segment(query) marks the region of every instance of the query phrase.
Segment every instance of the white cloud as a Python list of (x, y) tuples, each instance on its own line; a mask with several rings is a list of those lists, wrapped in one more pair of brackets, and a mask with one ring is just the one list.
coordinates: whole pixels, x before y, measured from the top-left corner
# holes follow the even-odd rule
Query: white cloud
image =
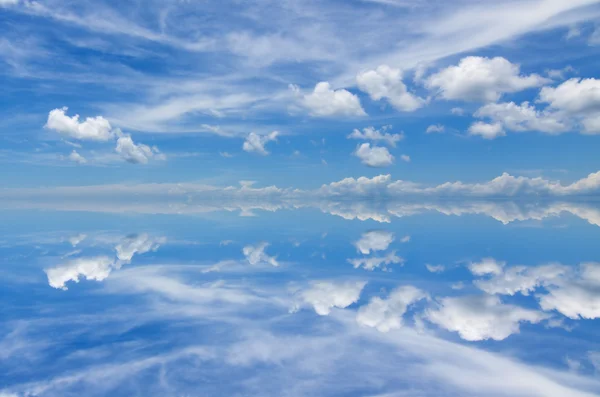
[(364, 143), (359, 145), (354, 153), (356, 157), (358, 157), (364, 165), (377, 168), (382, 167), (386, 167), (392, 165), (394, 160), (394, 156), (390, 154), (390, 153), (386, 147), (379, 147), (375, 146), (371, 147), (370, 143)]
[(362, 234), (361, 238), (353, 244), (359, 252), (366, 255), (376, 251), (385, 251), (394, 240), (394, 233), (382, 230), (374, 230)]
[(121, 261), (130, 262), (135, 254), (143, 254), (151, 251), (155, 251), (167, 240), (163, 237), (152, 237), (144, 233), (143, 234), (127, 236), (115, 247), (117, 258)]
[(543, 310), (555, 310), (572, 319), (593, 319), (600, 318), (600, 264), (596, 263), (584, 263), (580, 267), (578, 272), (567, 277), (557, 277), (546, 282), (551, 285), (546, 286), (548, 293), (536, 295)]
[(463, 108), (457, 107), (455, 107), (451, 109), (451, 114), (455, 115), (460, 116), (464, 115), (465, 112)]
[(401, 257), (397, 256), (395, 250), (381, 257), (375, 256), (360, 258), (348, 259), (348, 262), (352, 264), (354, 268), (362, 267), (366, 270), (372, 271), (377, 268), (383, 266), (383, 270), (387, 270), (387, 265), (403, 263), (405, 261)]
[(68, 239), (69, 243), (71, 243), (72, 246), (75, 247), (84, 240), (85, 240), (87, 236), (84, 234), (79, 234), (74, 236), (73, 236)]
[(441, 273), (445, 271), (445, 266), (443, 265), (436, 265), (426, 264), (426, 267), (429, 272), (434, 273)]
[(468, 131), (470, 135), (478, 135), (486, 139), (494, 139), (498, 137), (505, 136), (506, 134), (501, 123), (496, 123), (490, 124), (482, 122), (475, 122), (470, 126)]
[(427, 127), (426, 132), (427, 134), (434, 133), (441, 133), (445, 132), (445, 128), (444, 125), (439, 124), (435, 124)]
[[(366, 113), (362, 107), (359, 98), (355, 95), (344, 89), (333, 90), (328, 82), (320, 82), (315, 87), (313, 92), (302, 97), (302, 104), (309, 110), (311, 115), (319, 117), (342, 116), (366, 116)], [(297, 91), (297, 87), (292, 89)]]
[(269, 154), (265, 147), (267, 143), (272, 141), (276, 141), (279, 134), (276, 130), (266, 135), (259, 135), (253, 132), (249, 134), (243, 144), (243, 150), (250, 153), (256, 153), (265, 156)]
[(164, 161), (165, 157), (156, 147), (150, 147), (144, 144), (135, 144), (130, 135), (123, 135), (118, 138), (115, 150), (125, 161), (136, 164), (147, 164), (149, 159), (153, 158)]
[(425, 311), (425, 317), (431, 322), (450, 331), (457, 332), (461, 338), (470, 341), (476, 341), (489, 339), (502, 340), (515, 333), (519, 333), (521, 322), (538, 323), (550, 316), (540, 312), (502, 303), (499, 297), (490, 295), (478, 296), (449, 297), (441, 299), (437, 308), (431, 308)]
[(114, 135), (109, 122), (101, 116), (93, 117), (89, 117), (83, 122), (79, 122), (79, 115), (70, 117), (65, 114), (68, 109), (66, 106), (61, 109), (55, 109), (49, 112), (48, 118), (45, 127), (58, 132), (62, 134), (75, 139), (84, 140), (107, 141), (113, 139)]
[(400, 243), (407, 243), (411, 241), (411, 236), (409, 235), (405, 235), (407, 236), (402, 237), (400, 241), (402, 242)]
[(346, 138), (353, 139), (377, 141), (382, 141), (386, 142), (389, 146), (395, 147), (397, 143), (404, 138), (404, 134), (392, 134), (385, 132), (392, 127), (389, 126), (385, 126), (378, 130), (373, 127), (369, 127), (363, 128), (362, 132), (358, 129), (354, 129), (352, 133)]
[(366, 282), (339, 282), (320, 281), (311, 283), (310, 287), (297, 293), (297, 297), (299, 300), (291, 310), (296, 311), (305, 305), (312, 306), (317, 314), (324, 316), (330, 314), (332, 308), (345, 308), (358, 301)]
[(74, 259), (62, 265), (56, 267), (45, 269), (48, 279), (49, 285), (54, 288), (67, 290), (66, 283), (70, 281), (79, 282), (79, 277), (84, 277), (88, 280), (102, 281), (108, 277), (113, 269), (117, 269), (121, 266), (108, 256), (99, 256), (97, 257), (87, 257)]
[(69, 160), (79, 164), (83, 164), (87, 163), (87, 162), (86, 158), (81, 155), (75, 150), (73, 150), (69, 156), (68, 155)]
[(521, 266), (515, 266), (505, 269), (500, 269), (500, 273), (494, 273), (494, 277), (487, 279), (473, 281), (476, 287), (489, 294), (496, 294), (513, 295), (517, 293), (527, 295), (538, 287), (550, 284), (555, 280), (563, 278), (568, 272), (569, 268), (558, 264), (547, 265), (531, 267)]
[(555, 87), (543, 87), (540, 92), (539, 97), (539, 102), (548, 103), (549, 109), (557, 112), (565, 118), (573, 118), (581, 122), (583, 129), (582, 133), (595, 134), (600, 133), (600, 80), (593, 78), (582, 79), (576, 78), (572, 78)]
[(411, 161), (411, 157), (408, 155), (403, 154), (403, 155), (400, 156), (400, 159), (405, 162), (409, 162)]
[(498, 261), (493, 258), (484, 258), (478, 262), (473, 262), (468, 265), (468, 267), (472, 274), (479, 276), (489, 274), (498, 275), (502, 273), (505, 262)]
[(268, 264), (275, 267), (280, 266), (276, 258), (265, 253), (265, 249), (270, 245), (266, 242), (261, 242), (255, 245), (248, 245), (243, 248), (243, 253), (247, 260), (251, 265), (264, 264)]
[(429, 297), (426, 293), (412, 286), (402, 286), (392, 291), (386, 300), (378, 297), (372, 298), (368, 304), (360, 307), (356, 316), (356, 321), (361, 325), (374, 328), (381, 332), (388, 332), (391, 330), (400, 328), (403, 323), (403, 317), (409, 307), (413, 304)]
[(536, 74), (525, 76), (521, 75), (519, 65), (513, 64), (504, 58), (500, 57), (489, 58), (473, 56), (463, 58), (457, 66), (450, 66), (429, 77), (426, 82), (426, 86), (430, 89), (438, 91), (440, 96), (445, 99), (490, 102), (498, 101), (503, 93), (512, 93), (540, 86), (550, 81)]
[(400, 70), (392, 68), (386, 65), (381, 65), (376, 70), (372, 70), (361, 73), (356, 78), (359, 89), (369, 94), (372, 99), (378, 101), (382, 99), (387, 99), (390, 104), (397, 110), (407, 112), (412, 112), (424, 106), (425, 100), (416, 96), (408, 91), (406, 86), (402, 81), (402, 74)]
[[(570, 126), (555, 112), (543, 111), (538, 110), (527, 102), (518, 105), (513, 102), (507, 103), (494, 103), (485, 105), (476, 111), (475, 117), (482, 118), (487, 118), (491, 120), (493, 126), (501, 125), (503, 129), (519, 132), (532, 131), (536, 131), (551, 134), (558, 134), (566, 132), (570, 130)], [(488, 136), (496, 136), (503, 133), (497, 132), (489, 132)], [(486, 137), (486, 133), (481, 133), (482, 136)]]

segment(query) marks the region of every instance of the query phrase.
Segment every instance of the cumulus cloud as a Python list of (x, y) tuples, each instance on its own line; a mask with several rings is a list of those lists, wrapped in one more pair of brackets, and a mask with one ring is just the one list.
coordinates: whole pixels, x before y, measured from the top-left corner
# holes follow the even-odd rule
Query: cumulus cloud
[(297, 294), (298, 301), (292, 309), (292, 311), (296, 311), (306, 305), (313, 307), (316, 313), (323, 316), (330, 314), (332, 308), (345, 308), (357, 302), (366, 283), (362, 281), (356, 282), (340, 282), (319, 281), (311, 283), (309, 288), (299, 291)]
[(137, 235), (131, 235), (126, 237), (115, 247), (116, 255), (119, 260), (127, 263), (131, 261), (134, 255), (138, 254), (143, 254), (151, 251), (155, 251), (167, 240), (163, 237), (152, 237), (144, 233)]
[(439, 124), (434, 124), (436, 125), (431, 125), (427, 127), (426, 132), (427, 134), (436, 133), (442, 133), (445, 131), (445, 127), (443, 125)]
[(402, 74), (400, 70), (392, 68), (386, 65), (380, 65), (377, 69), (368, 71), (361, 73), (357, 76), (357, 83), (360, 90), (368, 93), (371, 99), (378, 101), (385, 98), (396, 110), (407, 112), (411, 112), (420, 108), (425, 104), (425, 100), (416, 96), (408, 91), (406, 86), (402, 81)]
[(165, 158), (156, 147), (150, 147), (144, 144), (135, 144), (130, 135), (123, 135), (118, 138), (115, 150), (125, 161), (136, 164), (147, 164), (150, 158), (162, 159)]
[(276, 141), (279, 134), (276, 130), (266, 135), (259, 135), (253, 132), (249, 134), (243, 144), (243, 150), (250, 153), (256, 153), (265, 156), (271, 153), (264, 148), (266, 144), (272, 141)]
[(387, 270), (387, 266), (391, 264), (399, 264), (404, 262), (404, 259), (396, 255), (396, 251), (393, 251), (383, 256), (375, 256), (360, 258), (348, 259), (348, 262), (352, 264), (354, 268), (362, 267), (366, 270), (372, 271), (377, 268), (382, 267), (384, 271)]
[(551, 81), (537, 74), (521, 75), (519, 65), (513, 64), (506, 59), (501, 57), (490, 58), (474, 56), (462, 58), (458, 65), (448, 67), (429, 77), (426, 81), (426, 87), (437, 91), (442, 98), (450, 100), (459, 100), (489, 102), (495, 102), (505, 93), (512, 93), (539, 86)]
[(362, 129), (362, 131), (358, 129), (354, 129), (353, 132), (346, 138), (351, 139), (368, 140), (376, 142), (378, 141), (382, 141), (393, 147), (400, 141), (404, 138), (404, 134), (393, 134), (385, 132), (391, 128), (390, 126), (383, 126), (379, 131), (373, 127), (367, 127)]
[(74, 162), (78, 164), (83, 164), (87, 163), (87, 162), (86, 158), (81, 155), (75, 150), (74, 149), (68, 157), (69, 160)]
[[(560, 115), (555, 112), (543, 111), (538, 110), (527, 102), (523, 102), (520, 106), (513, 102), (507, 103), (493, 103), (485, 105), (476, 111), (475, 117), (489, 119), (494, 126), (499, 126), (503, 130), (507, 130), (517, 132), (536, 131), (555, 135), (569, 131), (570, 127), (566, 121), (561, 119)], [(489, 134), (481, 133), (479, 134), (485, 137), (495, 137), (503, 134), (499, 132), (494, 133), (490, 132)]]
[(360, 307), (356, 316), (356, 321), (361, 325), (374, 328), (381, 332), (388, 332), (391, 330), (399, 328), (403, 325), (403, 317), (410, 306), (419, 301), (428, 298), (427, 294), (416, 287), (410, 286), (402, 286), (392, 291), (389, 295), (387, 299), (376, 297), (372, 298), (368, 304)]
[(470, 341), (475, 341), (491, 339), (496, 340), (502, 340), (520, 331), (520, 323), (527, 322), (535, 324), (549, 317), (547, 314), (537, 311), (502, 303), (498, 296), (486, 295), (478, 296), (447, 297), (440, 300), (437, 307), (427, 309), (424, 316), (431, 322), (450, 331), (457, 332), (461, 338)]
[(475, 286), (489, 294), (494, 294), (513, 295), (517, 293), (527, 295), (538, 287), (550, 284), (564, 277), (569, 271), (568, 267), (556, 264), (531, 267), (523, 266), (514, 266), (506, 269), (502, 269), (491, 278), (474, 281)]
[(83, 122), (79, 122), (79, 115), (75, 115), (71, 117), (66, 115), (67, 107), (50, 111), (45, 128), (53, 130), (71, 138), (80, 140), (107, 141), (113, 139), (114, 133), (109, 122), (101, 116), (93, 117), (89, 117)]
[(255, 245), (248, 245), (244, 247), (242, 251), (248, 262), (252, 265), (264, 264), (268, 264), (275, 267), (280, 266), (276, 258), (267, 254), (265, 250), (270, 244), (266, 242), (261, 242)]
[(45, 269), (50, 287), (67, 290), (66, 283), (70, 281), (79, 282), (80, 276), (88, 280), (92, 280), (101, 281), (107, 278), (113, 269), (118, 269), (121, 265), (108, 256), (99, 256), (97, 257), (84, 257), (71, 260), (64, 264), (56, 267)]
[(371, 146), (369, 143), (364, 143), (359, 145), (354, 153), (354, 155), (360, 159), (362, 164), (372, 167), (378, 168), (382, 167), (386, 167), (392, 165), (394, 160), (394, 156), (390, 154), (390, 153), (386, 147)]
[(479, 276), (491, 274), (496, 275), (500, 275), (503, 271), (503, 267), (505, 266), (505, 262), (500, 262), (493, 258), (485, 258), (478, 262), (473, 262), (468, 265), (468, 267), (472, 274)]
[[(366, 116), (366, 113), (362, 107), (359, 98), (355, 95), (344, 89), (340, 89), (336, 90), (332, 89), (328, 82), (320, 82), (315, 87), (312, 93), (302, 96), (301, 103), (309, 111), (311, 115), (319, 117), (346, 116)], [(298, 87), (291, 87), (295, 92), (299, 93)]]
[(594, 134), (600, 133), (600, 80), (593, 78), (582, 79), (576, 78), (572, 78), (555, 87), (543, 87), (540, 92), (538, 101), (544, 103), (548, 103), (548, 107), (564, 117), (572, 118), (580, 122), (583, 128), (583, 133)]
[(389, 245), (393, 242), (395, 238), (393, 233), (388, 231), (380, 230), (374, 230), (362, 234), (361, 238), (353, 244), (359, 252), (366, 255), (376, 251), (383, 251), (388, 249)]
[(492, 124), (481, 122), (475, 122), (469, 127), (468, 131), (470, 135), (477, 135), (489, 140), (497, 138), (506, 135), (506, 134), (501, 123), (492, 123)]

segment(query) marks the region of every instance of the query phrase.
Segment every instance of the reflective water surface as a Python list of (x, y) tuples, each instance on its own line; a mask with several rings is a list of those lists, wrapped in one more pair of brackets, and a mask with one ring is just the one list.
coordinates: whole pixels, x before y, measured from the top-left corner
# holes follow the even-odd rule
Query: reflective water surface
[(250, 202), (154, 201), (128, 209), (127, 203), (88, 201), (7, 202), (3, 204), (0, 242), (2, 307), (0, 321), (0, 396), (544, 396), (591, 396), (600, 394), (600, 343), (598, 337), (600, 309), (600, 209), (595, 202), (477, 200), (429, 201), (344, 200), (277, 202), (257, 198)]

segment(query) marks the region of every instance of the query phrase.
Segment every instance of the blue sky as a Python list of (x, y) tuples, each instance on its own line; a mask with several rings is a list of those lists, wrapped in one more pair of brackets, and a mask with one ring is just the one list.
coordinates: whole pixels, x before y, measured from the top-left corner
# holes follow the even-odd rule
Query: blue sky
[(596, 0), (380, 0), (130, 1), (0, 0), (0, 225), (0, 397), (61, 396), (242, 396), (569, 396), (599, 396), (600, 347), (597, 340), (600, 299), (600, 267), (598, 255), (600, 172), (598, 153), (600, 134), (600, 2)]

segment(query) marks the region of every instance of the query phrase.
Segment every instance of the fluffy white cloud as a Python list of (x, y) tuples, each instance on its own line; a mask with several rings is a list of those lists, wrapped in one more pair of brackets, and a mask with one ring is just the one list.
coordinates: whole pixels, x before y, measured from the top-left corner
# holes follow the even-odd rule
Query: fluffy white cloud
[(372, 70), (361, 73), (356, 78), (359, 89), (369, 94), (372, 99), (377, 101), (383, 99), (387, 99), (390, 104), (396, 109), (400, 111), (411, 112), (416, 110), (424, 105), (425, 100), (416, 96), (408, 91), (406, 86), (402, 81), (402, 74), (400, 70), (392, 68), (386, 65), (381, 65), (376, 70)]
[(70, 281), (79, 282), (80, 277), (84, 277), (88, 280), (92, 280), (101, 281), (107, 278), (113, 269), (120, 267), (120, 264), (116, 263), (113, 259), (107, 256), (99, 256), (97, 257), (87, 257), (74, 259), (62, 265), (56, 267), (45, 269), (48, 279), (49, 285), (54, 288), (67, 290), (66, 283)]
[(356, 157), (360, 159), (362, 163), (368, 166), (377, 168), (389, 166), (393, 164), (394, 158), (390, 153), (386, 147), (379, 147), (375, 146), (371, 147), (370, 143), (364, 143), (359, 145), (354, 153)]
[(468, 267), (472, 274), (479, 276), (489, 274), (498, 275), (502, 273), (505, 262), (498, 261), (493, 258), (484, 258), (478, 262), (473, 262), (468, 265)]
[(489, 339), (502, 340), (515, 333), (519, 332), (521, 322), (538, 323), (550, 316), (544, 313), (507, 304), (503, 304), (498, 296), (485, 295), (479, 296), (447, 297), (440, 300), (438, 307), (426, 310), (425, 317), (431, 322), (450, 331), (458, 332), (461, 338), (470, 341), (476, 341)]
[(419, 289), (412, 286), (402, 286), (392, 291), (387, 299), (376, 297), (372, 298), (368, 304), (360, 307), (356, 316), (356, 321), (361, 325), (375, 328), (381, 332), (387, 332), (401, 327), (403, 323), (403, 316), (411, 305), (421, 300), (429, 298), (427, 294)]
[(584, 79), (572, 78), (555, 87), (545, 87), (540, 91), (539, 102), (548, 103), (548, 107), (553, 110), (566, 117), (574, 118), (582, 124), (584, 133), (593, 134), (600, 134), (600, 80), (593, 78)]
[(150, 158), (155, 158), (161, 160), (165, 158), (156, 147), (150, 147), (144, 144), (135, 144), (130, 135), (123, 135), (118, 138), (115, 150), (125, 161), (136, 164), (147, 164)]
[(376, 251), (385, 251), (394, 240), (394, 233), (382, 230), (374, 230), (362, 234), (360, 239), (353, 244), (359, 252), (366, 255)]
[(265, 147), (266, 144), (272, 141), (276, 141), (279, 134), (276, 130), (266, 135), (259, 135), (253, 132), (249, 134), (243, 144), (243, 150), (250, 153), (256, 153), (265, 156), (269, 154)]
[(574, 319), (584, 318), (585, 319), (593, 319), (600, 318), (600, 263), (583, 263), (576, 274), (572, 274), (568, 277), (557, 277), (547, 282), (551, 285), (546, 286), (548, 294), (537, 294), (542, 310), (555, 310), (568, 317)]
[(65, 114), (68, 109), (66, 106), (61, 109), (55, 109), (49, 112), (48, 118), (45, 127), (58, 132), (69, 137), (80, 140), (84, 140), (107, 141), (113, 139), (114, 135), (110, 123), (106, 119), (101, 116), (93, 117), (89, 117), (83, 122), (79, 122), (79, 115), (70, 117)]
[(376, 268), (383, 266), (383, 270), (387, 270), (387, 265), (403, 263), (404, 261), (401, 257), (397, 256), (395, 250), (383, 256), (376, 256), (361, 258), (348, 259), (348, 262), (352, 264), (354, 268), (362, 267), (366, 270), (372, 271)]
[(86, 158), (81, 155), (75, 150), (74, 149), (68, 157), (68, 159), (74, 162), (79, 164), (83, 164), (87, 163), (87, 162)]
[(353, 139), (365, 140), (378, 141), (382, 141), (386, 142), (389, 146), (395, 147), (397, 142), (401, 141), (405, 136), (402, 134), (391, 134), (386, 132), (391, 126), (385, 126), (378, 130), (373, 127), (366, 127), (361, 131), (358, 129), (354, 129), (353, 132), (346, 138)]
[(551, 81), (536, 74), (525, 76), (520, 74), (520, 67), (501, 57), (488, 58), (473, 56), (463, 58), (457, 66), (450, 66), (429, 77), (426, 82), (426, 86), (430, 89), (438, 91), (441, 97), (445, 99), (490, 102), (498, 101), (503, 93), (512, 93), (539, 86)]
[(496, 123), (490, 124), (482, 122), (475, 122), (470, 126), (468, 131), (470, 135), (478, 135), (486, 139), (494, 139), (498, 137), (505, 136), (506, 134), (501, 123)]
[(569, 271), (568, 267), (556, 264), (531, 267), (521, 266), (514, 266), (506, 269), (502, 269), (492, 277), (488, 279), (474, 281), (474, 284), (480, 289), (490, 294), (496, 294), (513, 295), (517, 293), (521, 293), (527, 295), (538, 287), (550, 284), (554, 281), (563, 278)]
[(312, 306), (317, 314), (322, 315), (329, 315), (332, 308), (345, 308), (358, 301), (366, 282), (337, 282), (320, 281), (312, 283), (310, 287), (297, 293), (297, 297), (299, 300), (291, 310), (296, 311), (305, 305)]
[[(494, 126), (501, 125), (503, 129), (519, 132), (532, 131), (536, 131), (551, 134), (559, 134), (570, 130), (570, 126), (556, 112), (542, 111), (538, 110), (527, 102), (518, 105), (512, 102), (506, 103), (493, 103), (485, 105), (476, 111), (475, 116), (479, 118), (488, 118)], [(481, 133), (485, 138), (487, 134)], [(490, 133), (490, 138), (495, 134)]]
[(251, 265), (264, 264), (268, 264), (275, 267), (280, 266), (276, 258), (265, 253), (265, 249), (270, 245), (266, 242), (261, 242), (255, 245), (248, 245), (244, 247), (242, 251), (247, 260)]
[[(313, 92), (303, 96), (301, 102), (303, 106), (309, 110), (311, 115), (320, 117), (339, 116), (366, 116), (366, 113), (362, 107), (359, 98), (355, 95), (344, 89), (333, 90), (328, 82), (320, 82), (315, 87)], [(298, 93), (297, 86), (292, 88)]]
[(145, 233), (143, 234), (127, 236), (115, 247), (117, 258), (121, 261), (126, 262), (130, 262), (135, 254), (143, 254), (152, 251), (156, 251), (160, 246), (160, 245), (165, 243), (166, 239), (163, 237), (152, 237)]
[(436, 125), (431, 125), (427, 127), (426, 132), (427, 134), (434, 133), (442, 133), (445, 131), (445, 127), (443, 125), (439, 124), (434, 124)]

